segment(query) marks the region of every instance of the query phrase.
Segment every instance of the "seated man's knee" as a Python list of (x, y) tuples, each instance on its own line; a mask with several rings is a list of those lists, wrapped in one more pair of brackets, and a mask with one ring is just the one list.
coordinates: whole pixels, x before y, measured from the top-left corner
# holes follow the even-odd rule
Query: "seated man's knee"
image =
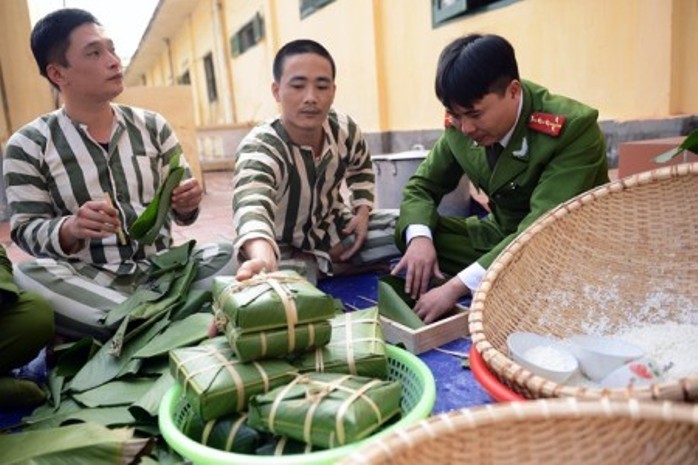
[(51, 341), (55, 332), (54, 312), (51, 306), (47, 300), (38, 294), (31, 292), (22, 292), (18, 301), (18, 305), (22, 305), (27, 312), (31, 314), (31, 326), (30, 331), (31, 337), (35, 340), (42, 346)]

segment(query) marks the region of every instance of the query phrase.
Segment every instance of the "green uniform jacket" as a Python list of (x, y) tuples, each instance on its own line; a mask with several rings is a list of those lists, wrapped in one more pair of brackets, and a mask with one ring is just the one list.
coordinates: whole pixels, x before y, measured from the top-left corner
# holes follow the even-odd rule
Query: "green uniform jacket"
[[(484, 269), (488, 268), (503, 249), (520, 233), (545, 212), (576, 195), (609, 181), (604, 136), (597, 122), (598, 112), (590, 107), (568, 98), (550, 94), (547, 89), (527, 81), (522, 81), (523, 105), (520, 117), (511, 139), (500, 156), (493, 170), (489, 168), (483, 147), (476, 145), (474, 141), (453, 127), (448, 127), (405, 186), (397, 229), (398, 238), (404, 238), (405, 229), (412, 224), (424, 224), (434, 232), (438, 223), (437, 206), (443, 196), (455, 188), (464, 173), (478, 189), (489, 195), (490, 214), (482, 220), (472, 217), (464, 220), (469, 238), (478, 249), (490, 250), (477, 260)], [(532, 116), (539, 117), (538, 113), (544, 113), (544, 119), (562, 115), (565, 120), (558, 134), (552, 135), (543, 130), (530, 127)]]
[(13, 277), (12, 264), (8, 257), (4, 247), (0, 245), (0, 302), (14, 301), (19, 293), (19, 290), (14, 281)]

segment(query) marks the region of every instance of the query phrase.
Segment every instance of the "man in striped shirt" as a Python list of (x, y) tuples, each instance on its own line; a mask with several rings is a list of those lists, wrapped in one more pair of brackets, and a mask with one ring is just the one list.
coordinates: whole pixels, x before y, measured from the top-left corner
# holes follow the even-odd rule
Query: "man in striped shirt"
[[(38, 22), (32, 31), (31, 46), (41, 74), (62, 94), (63, 107), (28, 124), (9, 139), (4, 157), (4, 173), (11, 216), (11, 238), (24, 250), (38, 258), (18, 265), (15, 278), (20, 287), (37, 291), (52, 302), (56, 315), (56, 332), (71, 337), (90, 335), (104, 340), (115, 329), (106, 327), (103, 321), (109, 311), (128, 297), (147, 278), (152, 256), (168, 250), (172, 244), (171, 219), (185, 225), (196, 221), (203, 192), (197, 180), (191, 176), (184, 160), (179, 161), (187, 168), (186, 179), (172, 191), (170, 214), (151, 246), (116, 234), (124, 232), (154, 199), (167, 174), (170, 158), (181, 150), (177, 138), (163, 117), (153, 112), (110, 103), (123, 91), (123, 77), (120, 59), (115, 53), (114, 46), (94, 16), (82, 9), (62, 9), (48, 15)], [(198, 267), (195, 286), (208, 288), (215, 273), (231, 274), (233, 269), (232, 243), (199, 245), (193, 255)]]
[[(273, 270), (300, 264), (302, 273), (311, 281), (317, 280), (318, 272), (329, 274), (361, 270), (370, 264), (385, 262), (400, 254), (391, 237), (397, 214), (389, 212), (372, 212), (374, 200), (374, 176), (370, 155), (360, 129), (350, 117), (331, 109), (336, 89), (334, 61), (328, 51), (317, 42), (303, 39), (289, 42), (278, 51), (273, 64), (274, 81), (271, 90), (281, 109), (279, 116), (256, 127), (242, 141), (237, 152), (233, 199), (233, 218), (236, 234), (234, 244), (236, 255), (243, 261), (237, 276), (243, 279), (264, 269)], [(346, 203), (340, 191), (344, 182), (350, 195)]]

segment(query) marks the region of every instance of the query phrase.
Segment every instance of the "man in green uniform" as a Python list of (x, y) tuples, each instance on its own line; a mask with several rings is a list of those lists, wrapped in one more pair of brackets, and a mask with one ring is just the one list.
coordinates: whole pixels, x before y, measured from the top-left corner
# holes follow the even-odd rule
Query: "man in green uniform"
[(10, 375), (10, 371), (27, 363), (37, 356), (40, 350), (50, 342), (54, 333), (54, 316), (48, 302), (38, 295), (33, 293), (20, 291), (14, 281), (12, 265), (6, 254), (4, 247), (0, 246), (0, 408), (28, 407), (36, 405), (45, 399), (43, 391), (31, 380), (16, 378)]
[[(439, 58), (435, 85), (436, 95), (446, 108), (446, 129), (415, 174), (406, 185), (396, 232), (396, 243), (405, 252), (392, 274), (405, 273), (405, 291), (417, 300), (414, 311), (427, 323), (434, 321), (450, 309), (462, 297), (476, 289), (489, 266), (508, 244), (545, 212), (578, 194), (609, 181), (604, 137), (597, 122), (598, 111), (571, 99), (551, 94), (545, 88), (520, 78), (513, 48), (504, 38), (494, 35), (470, 35), (454, 41), (445, 48)], [(464, 173), (479, 190), (487, 194), (489, 214), (484, 218), (461, 218), (439, 217), (437, 207), (442, 197), (455, 188)], [(429, 290), (431, 277), (444, 278), (442, 271), (454, 276), (444, 284)]]

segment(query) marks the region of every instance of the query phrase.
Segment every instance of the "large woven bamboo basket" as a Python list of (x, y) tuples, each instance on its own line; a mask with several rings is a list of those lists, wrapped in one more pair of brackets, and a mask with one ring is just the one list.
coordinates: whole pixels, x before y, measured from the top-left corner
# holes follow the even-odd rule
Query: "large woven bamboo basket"
[(615, 181), (591, 190), (561, 205), (539, 219), (511, 243), (493, 263), (474, 296), (469, 317), (469, 329), (475, 346), (490, 370), (504, 385), (528, 398), (563, 397), (626, 399), (630, 398), (695, 402), (698, 398), (698, 374), (649, 386), (621, 389), (606, 389), (559, 384), (536, 375), (514, 362), (508, 354), (506, 339), (513, 331), (527, 331), (563, 339), (575, 334), (589, 333), (589, 327), (604, 328), (599, 332), (609, 335), (631, 323), (654, 324), (669, 322), (698, 325), (698, 162), (662, 168)]
[(494, 464), (498, 465), (557, 464), (652, 464), (675, 465), (695, 464), (698, 460), (698, 406), (667, 401), (657, 402), (630, 400), (623, 401), (607, 399), (589, 400), (566, 398), (497, 404), (453, 411), (435, 416), (394, 432), (354, 452), (341, 463), (347, 465), (410, 464)]

